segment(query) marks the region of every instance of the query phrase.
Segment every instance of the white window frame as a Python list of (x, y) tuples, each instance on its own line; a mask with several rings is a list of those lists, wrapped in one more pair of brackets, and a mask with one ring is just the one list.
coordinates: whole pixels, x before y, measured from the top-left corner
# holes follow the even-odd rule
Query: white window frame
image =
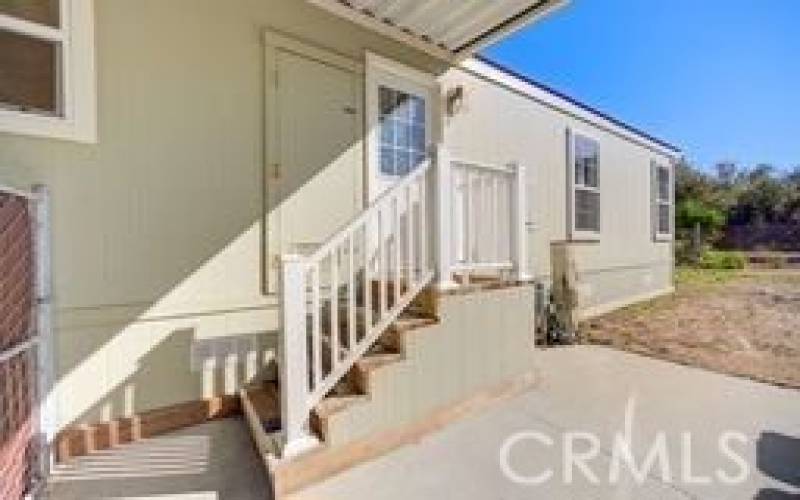
[[(655, 241), (672, 241), (674, 233), (674, 170), (671, 165), (652, 160), (650, 169), (651, 189), (651, 217), (653, 237)], [(658, 169), (665, 169), (668, 174), (668, 195), (666, 199), (660, 198), (660, 189), (658, 175)], [(668, 206), (670, 212), (669, 221), (669, 227), (667, 232), (661, 232), (659, 211), (661, 206)]]
[(54, 138), (89, 143), (97, 143), (97, 116), (94, 44), (94, 0), (60, 0), (61, 27), (55, 28), (0, 13), (0, 29), (39, 39), (56, 42), (61, 45), (59, 74), (59, 92), (60, 116), (38, 114), (16, 110), (0, 108), (0, 132), (40, 137)]
[[(602, 155), (600, 149), (601, 141), (593, 134), (567, 127), (567, 167), (566, 171), (567, 185), (567, 219), (569, 239), (575, 241), (599, 241), (602, 228), (602, 201), (603, 197), (601, 192), (602, 184)], [(591, 187), (583, 185), (577, 185), (575, 181), (575, 139), (578, 136), (592, 141), (598, 144), (597, 187)], [(600, 196), (598, 220), (598, 230), (579, 230), (576, 226), (576, 212), (575, 208), (576, 198), (575, 193), (578, 189), (596, 193)]]
[(426, 148), (430, 154), (433, 138), (434, 117), (438, 107), (438, 100), (434, 98), (437, 94), (438, 84), (434, 75), (410, 67), (368, 51), (366, 57), (365, 93), (366, 103), (366, 146), (367, 156), (365, 176), (368, 200), (374, 200), (384, 191), (400, 180), (402, 176), (382, 173), (380, 166), (380, 122), (379, 87), (383, 86), (422, 97), (425, 101), (425, 136)]

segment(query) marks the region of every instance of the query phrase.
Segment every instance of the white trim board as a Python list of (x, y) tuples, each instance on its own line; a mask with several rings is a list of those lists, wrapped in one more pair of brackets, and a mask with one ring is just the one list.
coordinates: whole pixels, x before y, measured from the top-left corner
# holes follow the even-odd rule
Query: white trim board
[(644, 136), (619, 125), (595, 113), (589, 111), (565, 99), (518, 78), (500, 69), (475, 58), (471, 58), (461, 63), (457, 68), (461, 70), (526, 97), (538, 103), (576, 119), (640, 145), (674, 160), (682, 158), (682, 152), (670, 149)]

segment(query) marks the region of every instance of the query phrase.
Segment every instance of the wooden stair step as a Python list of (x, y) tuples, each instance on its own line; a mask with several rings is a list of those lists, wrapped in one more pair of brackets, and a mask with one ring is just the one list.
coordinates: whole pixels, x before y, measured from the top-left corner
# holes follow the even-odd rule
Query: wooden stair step
[(396, 332), (402, 332), (424, 327), (434, 325), (438, 323), (438, 319), (429, 317), (407, 315), (403, 314), (391, 325), (390, 329)]
[(365, 372), (371, 371), (390, 364), (401, 361), (405, 358), (401, 353), (387, 352), (386, 353), (372, 354), (364, 357), (356, 362), (356, 368)]
[(355, 394), (327, 396), (315, 407), (314, 412), (317, 417), (321, 419), (326, 419), (333, 415), (342, 411), (355, 404), (359, 404), (368, 400), (368, 395), (353, 393)]

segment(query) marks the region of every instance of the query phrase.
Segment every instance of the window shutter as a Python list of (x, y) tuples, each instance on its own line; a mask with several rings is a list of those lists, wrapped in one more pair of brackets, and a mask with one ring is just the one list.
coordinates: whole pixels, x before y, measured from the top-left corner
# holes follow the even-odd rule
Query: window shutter
[(574, 152), (572, 134), (571, 128), (567, 126), (565, 135), (566, 139), (566, 218), (566, 239), (574, 239), (574, 198), (575, 194), (574, 183)]
[(650, 165), (650, 198), (651, 226), (651, 236), (654, 242), (658, 237), (658, 226), (659, 222), (658, 211), (659, 213), (658, 204), (658, 178), (657, 165), (655, 161), (651, 160)]
[(674, 171), (675, 173), (674, 163), (670, 162), (668, 169), (669, 175), (669, 190), (670, 198), (669, 196), (670, 204), (670, 233), (674, 241), (676, 239), (675, 228), (675, 178)]

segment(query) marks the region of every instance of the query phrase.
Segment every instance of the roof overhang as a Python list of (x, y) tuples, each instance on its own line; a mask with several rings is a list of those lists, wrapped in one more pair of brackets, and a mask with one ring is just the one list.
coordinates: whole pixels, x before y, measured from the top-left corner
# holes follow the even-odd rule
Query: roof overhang
[(453, 62), (461, 61), (497, 40), (566, 4), (569, 0), (306, 0), (309, 2), (334, 14), (428, 53), (438, 58)]

